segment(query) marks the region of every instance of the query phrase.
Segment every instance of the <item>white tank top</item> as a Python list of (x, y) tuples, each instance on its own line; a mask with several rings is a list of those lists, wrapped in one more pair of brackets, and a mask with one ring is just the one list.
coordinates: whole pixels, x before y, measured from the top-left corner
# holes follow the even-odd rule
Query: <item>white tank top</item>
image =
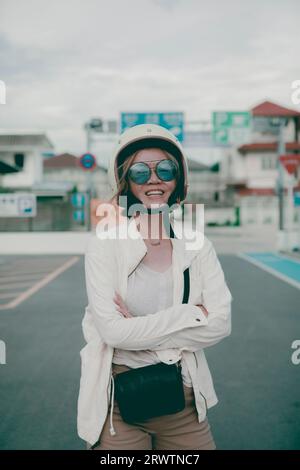
[[(128, 277), (128, 283), (127, 298), (124, 300), (131, 315), (138, 316), (153, 314), (160, 310), (170, 307), (173, 303), (173, 286), (172, 265), (165, 271), (161, 273), (150, 268), (142, 262), (141, 262), (133, 273)], [(115, 364), (122, 364), (132, 368), (142, 367), (161, 362), (155, 351), (148, 350), (132, 351), (115, 348), (112, 362)], [(183, 357), (181, 361), (182, 367), (182, 374), (184, 385), (192, 387), (192, 381)]]

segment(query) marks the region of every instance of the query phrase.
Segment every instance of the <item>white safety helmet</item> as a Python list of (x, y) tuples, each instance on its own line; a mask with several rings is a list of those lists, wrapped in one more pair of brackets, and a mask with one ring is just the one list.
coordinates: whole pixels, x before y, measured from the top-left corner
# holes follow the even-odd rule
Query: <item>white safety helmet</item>
[(109, 163), (108, 174), (108, 180), (113, 195), (117, 194), (119, 187), (118, 185), (121, 172), (118, 175), (118, 167), (124, 162), (126, 158), (130, 156), (137, 151), (146, 148), (159, 148), (165, 150), (176, 158), (179, 164), (180, 176), (178, 183), (181, 187), (177, 189), (179, 199), (181, 203), (186, 199), (188, 184), (188, 169), (187, 160), (181, 145), (176, 137), (164, 127), (154, 124), (142, 124), (131, 127), (121, 134), (118, 140), (117, 145), (113, 153)]

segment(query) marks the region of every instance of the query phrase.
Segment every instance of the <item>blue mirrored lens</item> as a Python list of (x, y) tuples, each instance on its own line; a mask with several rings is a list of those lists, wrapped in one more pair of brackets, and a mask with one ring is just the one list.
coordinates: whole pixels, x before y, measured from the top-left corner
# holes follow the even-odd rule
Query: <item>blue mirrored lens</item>
[(157, 176), (163, 181), (170, 181), (176, 178), (177, 172), (177, 167), (175, 163), (171, 160), (162, 160), (162, 161), (158, 163), (156, 170)]
[(145, 164), (141, 162), (139, 163), (133, 164), (130, 168), (128, 174), (130, 178), (134, 183), (139, 184), (143, 184), (147, 182), (150, 177), (151, 171), (149, 167)]

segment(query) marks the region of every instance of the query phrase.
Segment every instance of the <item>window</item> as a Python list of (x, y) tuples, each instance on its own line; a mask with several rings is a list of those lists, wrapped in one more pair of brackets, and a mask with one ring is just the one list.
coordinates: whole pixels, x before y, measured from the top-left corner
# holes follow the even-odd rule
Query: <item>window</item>
[(268, 155), (266, 155), (262, 157), (261, 162), (261, 166), (262, 170), (271, 170), (276, 169), (276, 156)]
[(15, 165), (18, 169), (22, 169), (24, 166), (24, 158), (25, 158), (24, 154), (20, 153), (15, 153), (17, 154), (14, 154)]

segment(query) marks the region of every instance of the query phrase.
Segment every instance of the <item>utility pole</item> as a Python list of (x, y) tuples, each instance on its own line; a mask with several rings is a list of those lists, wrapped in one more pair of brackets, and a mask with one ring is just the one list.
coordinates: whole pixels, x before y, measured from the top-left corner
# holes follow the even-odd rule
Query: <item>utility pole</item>
[[(86, 174), (86, 178), (87, 198), (87, 227), (89, 232), (91, 229), (91, 206), (92, 190), (91, 186), (92, 180), (92, 172), (87, 170)], [(91, 129), (89, 123), (87, 123), (86, 126), (86, 139), (87, 137), (86, 146), (88, 154), (90, 152), (91, 144)]]
[[(98, 132), (103, 133), (103, 123), (102, 119), (98, 118), (92, 118), (86, 123), (84, 127), (86, 131), (86, 143), (87, 153), (91, 153), (91, 148), (93, 132)], [(88, 199), (87, 204), (87, 215), (88, 219), (87, 224), (88, 231), (92, 230), (91, 229), (91, 200), (94, 196), (93, 178), (92, 171), (87, 171), (86, 178), (87, 195)]]
[(284, 231), (284, 194), (283, 171), (283, 167), (279, 159), (280, 155), (285, 155), (284, 129), (285, 125), (285, 119), (280, 117), (279, 122), (279, 133), (278, 137), (277, 158), (277, 162), (278, 176), (277, 180), (278, 198), (279, 222), (279, 231)]
[[(91, 154), (92, 148), (91, 148), (94, 141), (99, 141), (99, 139), (93, 139), (97, 133), (102, 135), (101, 141), (103, 141), (103, 137), (106, 137), (106, 142), (115, 142), (118, 131), (118, 126), (116, 120), (104, 120), (101, 118), (92, 118), (87, 122), (85, 123), (84, 128), (86, 132), (86, 143), (87, 153), (93, 155)], [(88, 200), (88, 206), (87, 210), (88, 218), (88, 230), (92, 229), (91, 228), (91, 199), (97, 196), (94, 190), (94, 185), (92, 171), (87, 171), (86, 179), (86, 183)]]

